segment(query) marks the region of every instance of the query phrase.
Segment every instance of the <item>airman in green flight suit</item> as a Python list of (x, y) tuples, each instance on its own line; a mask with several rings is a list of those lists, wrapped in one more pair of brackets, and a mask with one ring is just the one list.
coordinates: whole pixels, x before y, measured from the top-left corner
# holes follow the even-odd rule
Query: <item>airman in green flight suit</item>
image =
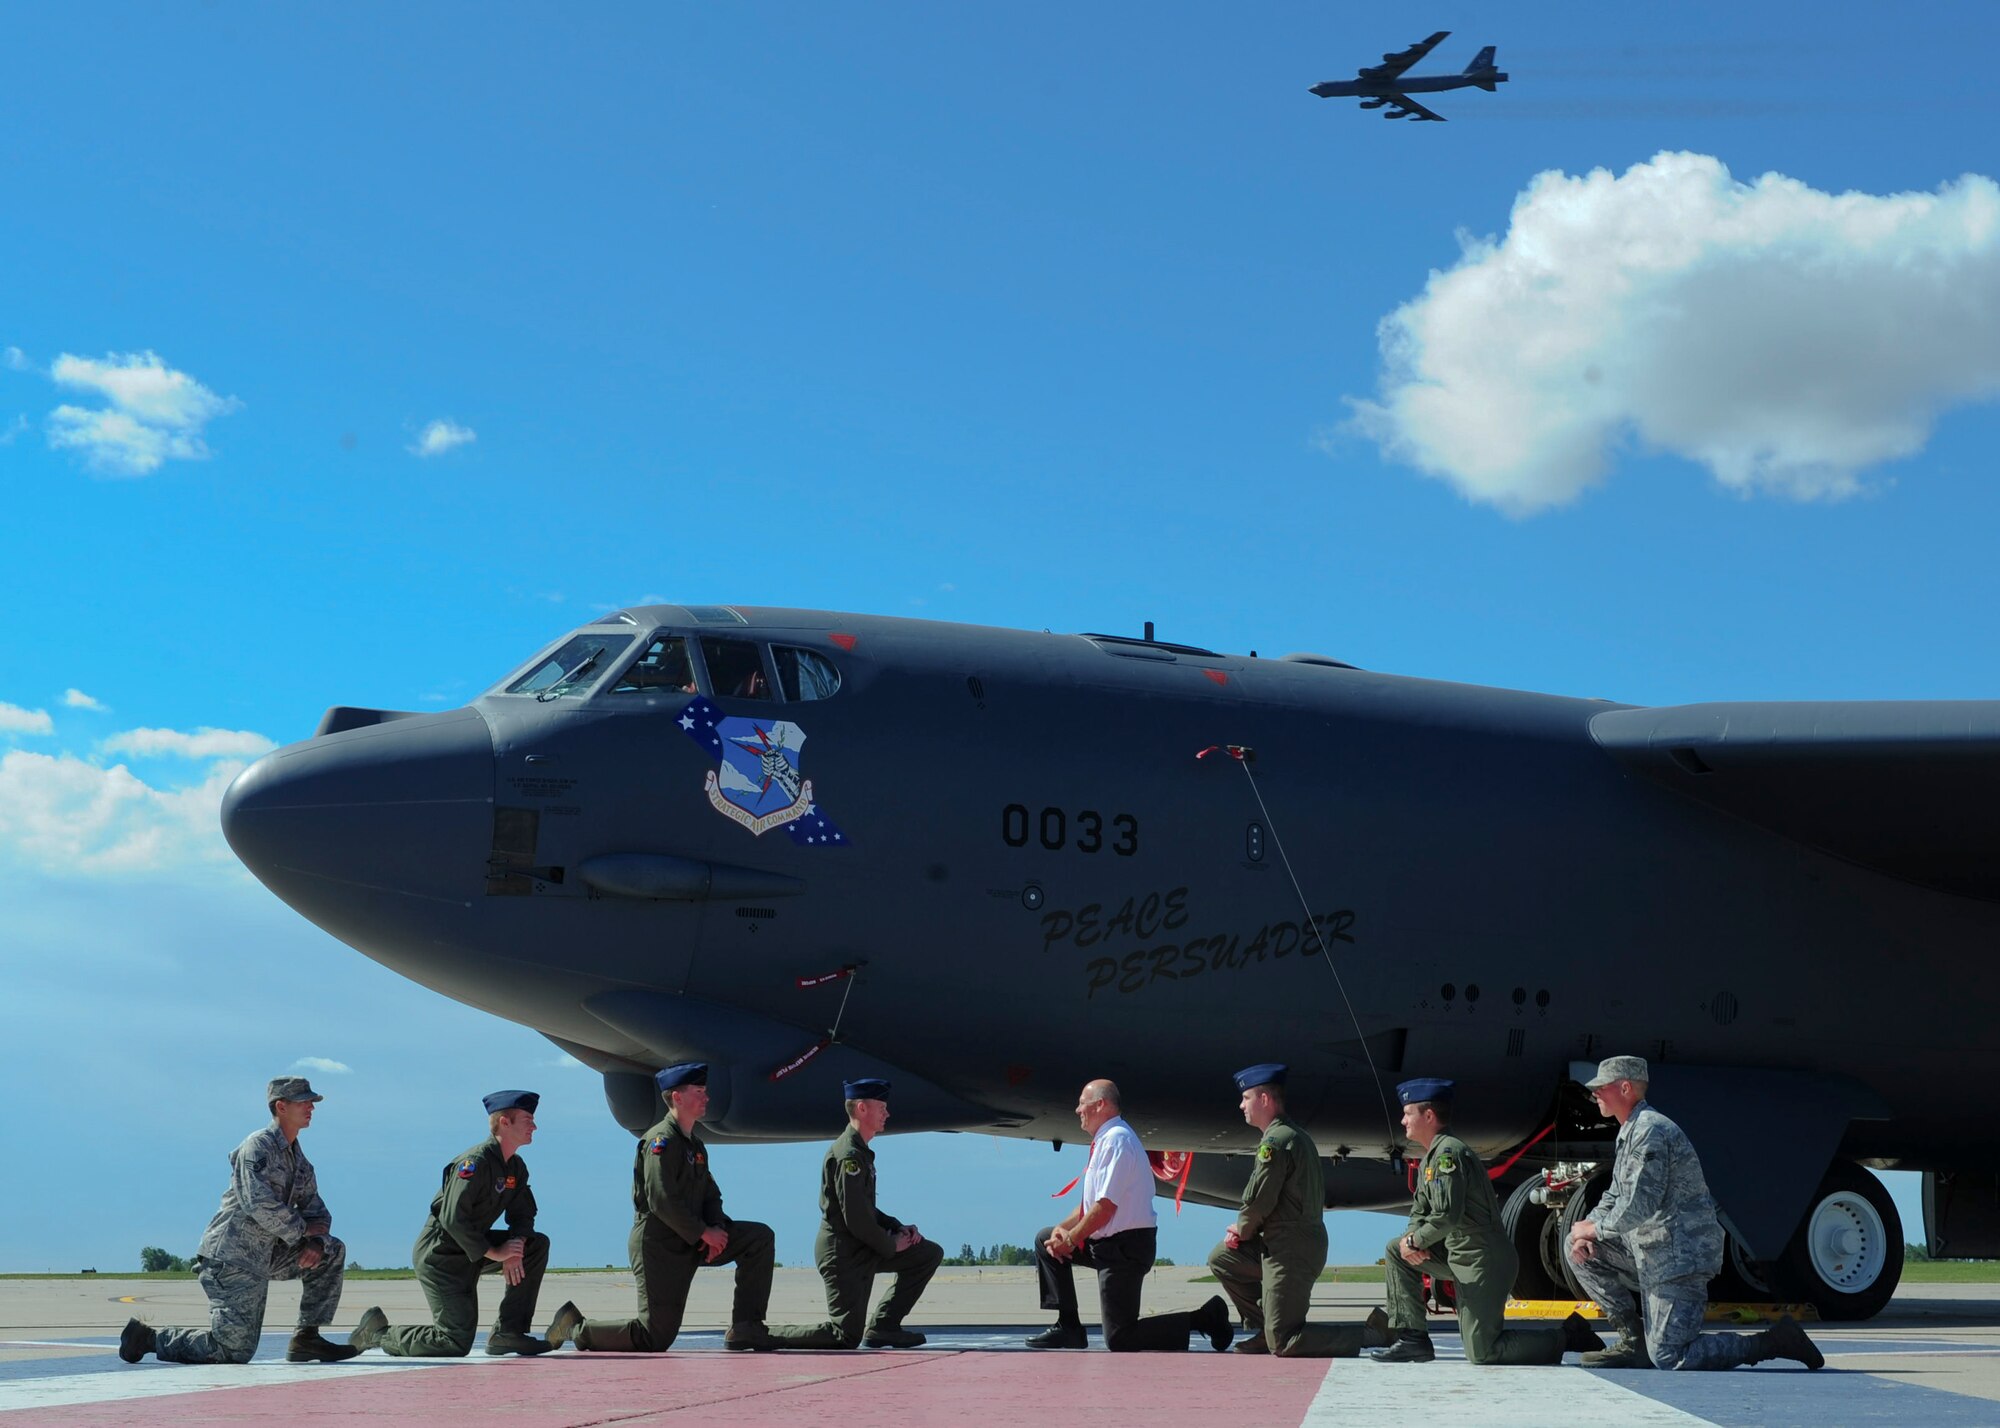
[(1263, 1132), (1254, 1169), (1243, 1191), (1241, 1213), (1207, 1263), (1235, 1305), (1249, 1337), (1234, 1345), (1234, 1353), (1268, 1353), (1289, 1357), (1356, 1357), (1361, 1349), (1387, 1343), (1386, 1319), (1378, 1308), (1361, 1324), (1335, 1325), (1307, 1323), (1311, 1295), (1327, 1257), (1322, 1166), (1314, 1140), (1285, 1112), (1283, 1087), (1289, 1068), (1268, 1062), (1235, 1074), (1245, 1122)]
[(1421, 1276), (1453, 1282), (1465, 1357), (1471, 1364), (1558, 1365), (1565, 1351), (1588, 1352), (1603, 1348), (1601, 1339), (1574, 1313), (1560, 1326), (1506, 1327), (1505, 1308), (1518, 1268), (1518, 1255), (1501, 1222), (1498, 1204), (1486, 1166), (1469, 1146), (1445, 1130), (1456, 1085), (1450, 1080), (1427, 1078), (1405, 1081), (1397, 1087), (1406, 1135), (1425, 1151), (1418, 1173), (1408, 1230), (1388, 1245), (1385, 1259), (1390, 1325), (1397, 1335), (1395, 1343), (1372, 1357), (1382, 1363), (1430, 1362), (1436, 1355), (1426, 1325)]

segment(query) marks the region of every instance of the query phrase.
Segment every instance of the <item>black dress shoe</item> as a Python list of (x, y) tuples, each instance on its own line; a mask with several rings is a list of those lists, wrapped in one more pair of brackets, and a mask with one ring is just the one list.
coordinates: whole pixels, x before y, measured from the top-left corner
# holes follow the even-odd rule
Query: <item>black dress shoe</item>
[(1213, 1296), (1189, 1317), (1192, 1328), (1207, 1335), (1214, 1350), (1218, 1352), (1228, 1351), (1234, 1336), (1234, 1330), (1227, 1302), (1220, 1296)]
[(1428, 1334), (1421, 1331), (1399, 1331), (1395, 1342), (1387, 1348), (1374, 1352), (1371, 1356), (1374, 1361), (1380, 1363), (1422, 1363), (1432, 1361), (1435, 1357), (1435, 1350)]
[(1084, 1349), (1088, 1347), (1088, 1339), (1086, 1331), (1081, 1324), (1058, 1324), (1025, 1340), (1026, 1346), (1033, 1349)]

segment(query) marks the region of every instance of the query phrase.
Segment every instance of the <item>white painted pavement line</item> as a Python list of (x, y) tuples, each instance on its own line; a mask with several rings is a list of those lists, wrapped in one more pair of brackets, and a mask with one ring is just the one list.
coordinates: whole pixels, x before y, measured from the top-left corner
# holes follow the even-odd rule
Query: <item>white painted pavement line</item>
[(462, 1368), (504, 1363), (502, 1356), (459, 1359), (397, 1359), (384, 1356), (332, 1365), (253, 1361), (244, 1365), (174, 1365), (121, 1372), (57, 1375), (0, 1383), (0, 1418), (11, 1412), (144, 1399), (228, 1389), (277, 1386), (301, 1382), (448, 1368)]
[(1659, 1402), (1576, 1367), (1475, 1367), (1461, 1362), (1385, 1365), (1362, 1360), (1334, 1360), (1301, 1423), (1301, 1428), (1350, 1428), (1355, 1421), (1402, 1421), (1419, 1405), (1428, 1420), (1479, 1423), (1484, 1428), (1545, 1428), (1554, 1420), (1591, 1423), (1615, 1423), (1632, 1428), (1713, 1428), (1712, 1421)]

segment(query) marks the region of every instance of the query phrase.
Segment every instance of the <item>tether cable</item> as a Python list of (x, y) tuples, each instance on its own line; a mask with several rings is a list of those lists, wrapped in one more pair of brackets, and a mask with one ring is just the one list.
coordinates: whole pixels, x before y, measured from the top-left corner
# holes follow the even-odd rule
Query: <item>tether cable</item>
[(1330, 940), (1319, 929), (1282, 841), (1250, 767), (1255, 751), (1247, 745), (1211, 745), (1196, 754), (1198, 761), (1216, 753), (1226, 753), (1242, 769), (1301, 908), (1305, 925), (1319, 941), (1321, 952), (1354, 1028), (1378, 1098), (1388, 1136), (1385, 1147), (1392, 1163), (1403, 1158), (1395, 1120), (1391, 1115), (1380, 1072), (1373, 1060), (1368, 1040), (1333, 958)]

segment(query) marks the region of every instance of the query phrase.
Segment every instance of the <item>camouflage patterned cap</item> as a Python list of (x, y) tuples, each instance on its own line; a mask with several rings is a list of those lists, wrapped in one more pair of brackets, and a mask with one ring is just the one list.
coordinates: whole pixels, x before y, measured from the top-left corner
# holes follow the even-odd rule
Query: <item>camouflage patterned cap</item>
[(324, 1099), (320, 1094), (314, 1092), (307, 1078), (294, 1076), (283, 1076), (270, 1080), (267, 1085), (266, 1104), (276, 1101), (299, 1102), (318, 1102)]
[(1645, 1083), (1649, 1081), (1649, 1070), (1647, 1062), (1642, 1058), (1634, 1056), (1614, 1056), (1601, 1061), (1595, 1077), (1584, 1083), (1586, 1089), (1595, 1090), (1621, 1080)]

